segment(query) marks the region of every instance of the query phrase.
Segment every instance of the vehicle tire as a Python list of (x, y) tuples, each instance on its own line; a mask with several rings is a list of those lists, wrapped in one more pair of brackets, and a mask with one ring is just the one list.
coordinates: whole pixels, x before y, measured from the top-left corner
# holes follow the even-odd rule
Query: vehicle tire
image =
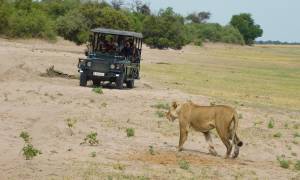
[(93, 85), (96, 86), (100, 86), (101, 82), (100, 80), (95, 80), (94, 78), (93, 83)]
[(86, 87), (85, 86), (87, 85), (87, 76), (85, 72), (81, 72), (83, 73), (80, 73), (80, 86)]
[(130, 80), (126, 82), (126, 87), (131, 89), (134, 88), (134, 80)]
[(125, 77), (123, 73), (121, 74), (120, 75), (116, 80), (116, 87), (119, 89), (123, 89), (124, 77)]

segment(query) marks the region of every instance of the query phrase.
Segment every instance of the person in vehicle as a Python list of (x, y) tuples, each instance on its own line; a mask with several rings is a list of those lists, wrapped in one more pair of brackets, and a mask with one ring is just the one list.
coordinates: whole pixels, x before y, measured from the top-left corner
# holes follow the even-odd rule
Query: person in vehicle
[(125, 56), (126, 57), (128, 57), (132, 55), (132, 47), (131, 49), (130, 44), (128, 41), (125, 43), (125, 47), (122, 49), (121, 54)]

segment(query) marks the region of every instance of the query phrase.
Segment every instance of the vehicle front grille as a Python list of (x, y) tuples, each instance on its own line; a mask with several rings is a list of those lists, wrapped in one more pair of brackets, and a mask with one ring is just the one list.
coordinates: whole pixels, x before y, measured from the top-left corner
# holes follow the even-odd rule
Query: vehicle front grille
[(109, 71), (110, 66), (109, 62), (103, 61), (93, 61), (92, 64), (91, 70), (95, 72), (101, 72), (105, 73)]

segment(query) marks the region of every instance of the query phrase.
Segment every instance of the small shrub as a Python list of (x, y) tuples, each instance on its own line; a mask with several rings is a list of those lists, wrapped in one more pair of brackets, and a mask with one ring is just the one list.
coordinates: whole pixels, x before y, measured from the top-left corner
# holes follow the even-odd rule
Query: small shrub
[(290, 162), (282, 157), (277, 157), (277, 161), (279, 162), (280, 166), (281, 167), (287, 169), (289, 168), (290, 164)]
[(29, 143), (30, 141), (30, 134), (29, 136), (28, 132), (23, 132), (25, 131), (21, 132), (20, 136), (24, 141), (25, 143)]
[(279, 131), (278, 133), (277, 133), (272, 136), (278, 138), (282, 137), (282, 135)]
[(298, 161), (296, 162), (294, 167), (295, 167), (296, 170), (300, 171), (300, 160), (296, 160)]
[(166, 114), (162, 111), (156, 111), (156, 115), (160, 118), (163, 118), (165, 115)]
[(289, 127), (287, 126), (289, 126), (287, 122), (285, 122), (284, 127), (287, 128)]
[(99, 144), (99, 140), (97, 138), (97, 133), (95, 132), (91, 132), (91, 133), (87, 135), (84, 139), (84, 142), (80, 144), (82, 144), (87, 143), (91, 145), (92, 146), (98, 144)]
[(203, 43), (202, 39), (199, 38), (195, 40), (194, 45), (198, 46), (202, 46), (203, 44)]
[(293, 156), (297, 156), (297, 153), (293, 152), (290, 154)]
[(155, 155), (154, 149), (153, 146), (149, 146), (149, 152), (151, 155)]
[(100, 105), (105, 108), (106, 106), (107, 108), (107, 103), (104, 102)]
[(38, 156), (36, 155), (42, 154), (41, 151), (34, 148), (33, 145), (29, 144), (27, 144), (27, 145), (23, 147), (22, 152), (23, 150), (23, 156), (24, 156), (26, 160), (30, 160), (34, 158), (32, 157)]
[(297, 145), (298, 143), (299, 145), (298, 141), (294, 140), (293, 139), (292, 143)]
[(135, 135), (135, 132), (133, 128), (128, 128), (126, 129), (127, 137), (131, 137)]
[(103, 94), (102, 88), (100, 87), (95, 87), (91, 90), (94, 92), (98, 94)]
[(188, 170), (190, 167), (190, 165), (188, 161), (184, 160), (180, 160), (178, 163), (180, 168), (186, 170)]
[(273, 127), (274, 129), (274, 121), (275, 120), (271, 119), (268, 124), (268, 128), (272, 129)]
[(42, 154), (40, 150), (35, 149), (31, 143), (30, 145), (30, 139), (31, 141), (30, 135), (26, 132), (22, 131), (24, 132), (21, 132), (20, 137), (24, 140), (25, 144), (23, 148), (22, 147), (23, 155), (24, 156), (26, 160), (30, 160), (34, 158), (32, 157), (38, 156), (36, 155)]

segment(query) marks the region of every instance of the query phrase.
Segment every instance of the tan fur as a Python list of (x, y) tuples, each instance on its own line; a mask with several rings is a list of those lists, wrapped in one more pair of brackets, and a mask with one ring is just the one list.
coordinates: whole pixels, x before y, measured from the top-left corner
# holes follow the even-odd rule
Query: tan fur
[(175, 119), (179, 119), (180, 131), (179, 147), (178, 148), (181, 152), (183, 145), (187, 138), (189, 129), (191, 127), (197, 131), (204, 132), (205, 138), (209, 145), (209, 150), (212, 155), (217, 155), (212, 142), (210, 134), (210, 130), (216, 128), (217, 131), (222, 141), (227, 148), (226, 159), (230, 156), (232, 149), (233, 145), (235, 146), (234, 153), (232, 157), (235, 158), (239, 155), (239, 148), (244, 144), (238, 138), (236, 133), (238, 125), (238, 119), (237, 112), (232, 108), (228, 106), (219, 105), (215, 106), (201, 106), (188, 101), (188, 102), (181, 104), (173, 102), (166, 116), (170, 121), (174, 121)]

